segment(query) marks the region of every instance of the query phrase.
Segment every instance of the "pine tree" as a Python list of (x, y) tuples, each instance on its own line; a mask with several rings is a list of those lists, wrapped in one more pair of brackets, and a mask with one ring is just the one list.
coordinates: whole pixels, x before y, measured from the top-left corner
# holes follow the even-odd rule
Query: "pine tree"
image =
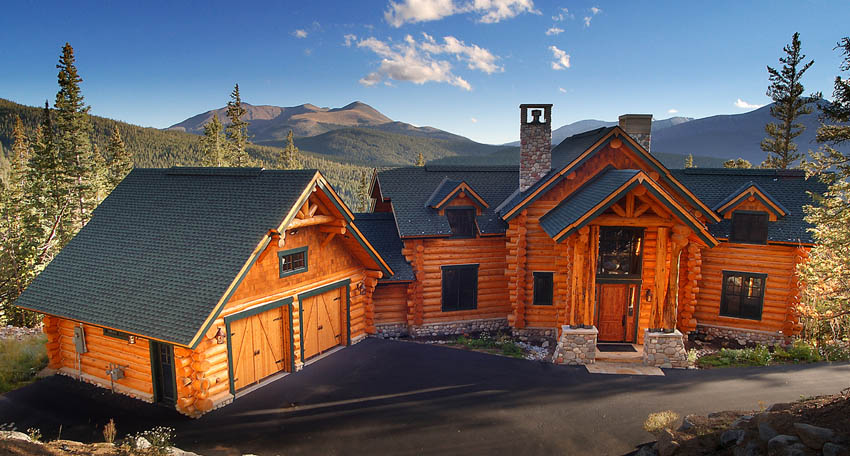
[(360, 180), (357, 193), (357, 198), (358, 202), (357, 209), (358, 212), (366, 212), (369, 210), (371, 201), (369, 190), (370, 183), (367, 171), (364, 170), (361, 174)]
[(71, 200), (70, 210), (62, 231), (62, 245), (68, 241), (78, 229), (82, 228), (91, 216), (91, 212), (95, 206), (98, 189), (95, 175), (96, 169), (90, 137), (92, 129), (88, 113), (90, 108), (84, 104), (84, 98), (79, 87), (82, 80), (77, 71), (73, 48), (66, 42), (56, 68), (60, 70), (58, 74), (59, 89), (54, 106), (56, 110), (55, 133), (55, 144), (59, 152), (67, 195)]
[(752, 164), (749, 161), (742, 158), (735, 159), (731, 159), (724, 162), (723, 167), (728, 168), (748, 169), (752, 168)]
[[(803, 302), (799, 309), (807, 336), (836, 341), (850, 336), (850, 247), (850, 158), (850, 153), (840, 151), (836, 148), (850, 142), (850, 79), (837, 76), (834, 83), (833, 102), (820, 107), (824, 124), (817, 130), (817, 141), (823, 145), (819, 151), (812, 153), (812, 161), (805, 164), (807, 172), (811, 175), (818, 175), (820, 179), (829, 185), (828, 190), (823, 196), (815, 195), (815, 204), (804, 207), (806, 215), (805, 220), (814, 226), (811, 231), (816, 244), (810, 252), (808, 261), (799, 266), (798, 270), (805, 285), (803, 292)], [(844, 72), (850, 71), (850, 37), (845, 37), (837, 44), (844, 57), (838, 69)]]
[(421, 167), (425, 166), (425, 161), (422, 153), (420, 152), (419, 151), (418, 156), (416, 162), (416, 166)]
[(226, 151), (227, 146), (222, 135), (222, 125), (215, 111), (212, 117), (204, 126), (204, 135), (201, 139), (202, 160), (201, 161), (202, 166), (215, 167), (225, 167), (230, 165)]
[(814, 61), (803, 63), (806, 57), (801, 51), (801, 44), (798, 33), (794, 33), (791, 44), (782, 48), (786, 55), (778, 60), (784, 65), (779, 71), (767, 65), (770, 83), (767, 94), (775, 103), (770, 109), (771, 114), (779, 123), (767, 123), (765, 130), (768, 136), (761, 142), (761, 147), (768, 155), (761, 167), (785, 169), (793, 166), (796, 161), (804, 156), (797, 152), (798, 146), (792, 141), (805, 130), (805, 126), (797, 121), (800, 117), (813, 111), (809, 104), (811, 100), (803, 95), (804, 87), (800, 81), (804, 73), (810, 68)]
[(299, 149), (295, 145), (293, 132), (291, 129), (287, 136), (287, 146), (279, 153), (277, 161), (277, 167), (280, 169), (302, 169)]
[(49, 105), (46, 101), (42, 113), (41, 123), (37, 129), (33, 143), (33, 150), (28, 169), (28, 182), (30, 186), (29, 192), (35, 212), (39, 214), (40, 224), (45, 232), (32, 235), (42, 241), (42, 255), (48, 262), (51, 257), (58, 239), (61, 239), (62, 221), (67, 218), (70, 204), (64, 179), (62, 158), (55, 144), (55, 135)]
[(107, 147), (108, 170), (107, 179), (108, 187), (110, 190), (119, 184), (133, 168), (133, 162), (132, 155), (127, 152), (125, 144), (121, 136), (117, 125), (115, 125)]
[(249, 123), (241, 118), (248, 112), (242, 105), (239, 90), (239, 85), (236, 84), (231, 94), (231, 99), (227, 104), (226, 114), (231, 123), (226, 127), (226, 134), (227, 138), (230, 142), (230, 161), (232, 166), (243, 167), (251, 165), (251, 160), (246, 150), (247, 136), (248, 138), (247, 128)]
[(685, 159), (684, 167), (687, 168), (693, 168), (695, 167), (693, 154), (689, 154)]

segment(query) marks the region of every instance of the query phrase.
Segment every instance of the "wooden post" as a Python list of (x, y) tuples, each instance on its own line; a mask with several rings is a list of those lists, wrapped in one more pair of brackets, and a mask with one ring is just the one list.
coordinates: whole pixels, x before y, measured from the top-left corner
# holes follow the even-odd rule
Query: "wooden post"
[(513, 322), (515, 328), (525, 328), (525, 322), (526, 282), (527, 269), (526, 267), (527, 259), (527, 210), (523, 210), (516, 219), (518, 224), (517, 231), (516, 258), (516, 285), (515, 289), (516, 295), (514, 308)]
[(667, 259), (667, 246), (670, 228), (666, 227), (660, 225), (657, 230), (656, 251), (655, 286), (654, 295), (651, 304), (651, 308), (649, 326), (650, 330), (658, 330), (662, 328), (662, 306), (665, 301), (667, 290), (668, 271), (666, 257)]
[(585, 268), (586, 273), (584, 286), (586, 287), (587, 293), (585, 317), (585, 326), (591, 326), (594, 324), (596, 303), (596, 288), (595, 284), (596, 272), (596, 265), (598, 254), (598, 248), (600, 227), (595, 225), (590, 228), (588, 243), (588, 253)]
[(675, 330), (676, 326), (676, 315), (678, 302), (679, 288), (679, 275), (680, 259), (682, 250), (688, 242), (688, 236), (691, 232), (685, 225), (675, 225), (673, 228), (670, 268), (667, 291), (662, 309), (663, 316), (662, 323), (662, 327), (665, 332), (671, 332)]

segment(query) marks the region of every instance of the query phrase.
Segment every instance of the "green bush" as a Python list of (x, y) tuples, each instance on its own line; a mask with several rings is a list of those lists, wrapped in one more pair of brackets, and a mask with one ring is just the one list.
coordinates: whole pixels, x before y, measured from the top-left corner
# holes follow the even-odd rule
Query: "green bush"
[(794, 362), (801, 363), (822, 361), (823, 359), (815, 346), (801, 340), (795, 340), (794, 342), (787, 350), (780, 347), (777, 347), (774, 353), (774, 358), (778, 361)]
[(44, 335), (36, 337), (26, 337), (21, 340), (13, 339), (0, 340), (0, 393), (4, 393), (28, 384), (34, 379), (36, 374), (47, 365), (48, 360), (45, 345), (46, 339)]

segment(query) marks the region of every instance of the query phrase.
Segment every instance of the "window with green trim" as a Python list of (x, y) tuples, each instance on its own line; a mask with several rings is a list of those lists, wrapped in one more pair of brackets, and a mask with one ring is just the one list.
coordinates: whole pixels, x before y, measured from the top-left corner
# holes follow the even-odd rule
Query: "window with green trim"
[(282, 278), (291, 275), (308, 271), (308, 247), (302, 247), (300, 248), (278, 252), (279, 260), (280, 277)]
[(533, 272), (533, 305), (546, 306), (551, 306), (553, 303), (553, 272)]
[(723, 316), (757, 320), (761, 320), (763, 306), (765, 285), (767, 274), (751, 273), (731, 271), (723, 271), (723, 287), (719, 314)]

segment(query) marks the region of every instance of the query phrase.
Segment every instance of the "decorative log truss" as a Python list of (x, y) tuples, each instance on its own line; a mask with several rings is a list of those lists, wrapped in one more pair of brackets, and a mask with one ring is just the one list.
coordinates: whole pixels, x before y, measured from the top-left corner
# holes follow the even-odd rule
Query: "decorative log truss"
[(347, 231), (346, 227), (347, 223), (345, 219), (336, 215), (328, 207), (318, 196), (316, 191), (318, 187), (314, 187), (313, 192), (298, 211), (295, 217), (280, 235), (278, 242), (278, 248), (284, 248), (286, 240), (286, 232), (312, 226), (320, 225), (319, 230), (327, 235), (322, 242), (322, 247), (326, 246), (336, 235), (345, 235)]

